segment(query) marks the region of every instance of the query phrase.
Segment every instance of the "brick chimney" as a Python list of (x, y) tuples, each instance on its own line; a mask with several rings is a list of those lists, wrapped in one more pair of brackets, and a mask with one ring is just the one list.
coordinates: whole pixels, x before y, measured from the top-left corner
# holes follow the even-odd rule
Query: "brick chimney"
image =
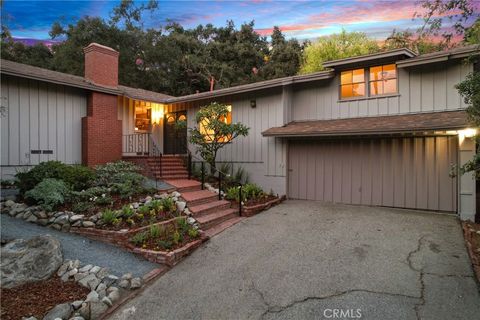
[(86, 79), (98, 85), (116, 87), (118, 84), (118, 61), (119, 53), (113, 49), (96, 43), (92, 43), (84, 48), (85, 60), (85, 79)]
[[(118, 119), (118, 95), (95, 91), (90, 91), (88, 95), (87, 104), (87, 116), (82, 118), (82, 163), (89, 166), (92, 166), (122, 159), (122, 121)], [(84, 48), (85, 60), (85, 79), (93, 84), (101, 86), (118, 87), (118, 59), (119, 53), (111, 48), (95, 43), (93, 43)]]

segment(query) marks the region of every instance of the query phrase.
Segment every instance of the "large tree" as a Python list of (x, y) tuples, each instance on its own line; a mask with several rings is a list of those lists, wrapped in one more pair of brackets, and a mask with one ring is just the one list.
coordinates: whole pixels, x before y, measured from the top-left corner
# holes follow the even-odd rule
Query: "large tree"
[(334, 34), (327, 36), (321, 37), (305, 48), (304, 53), (304, 59), (299, 73), (305, 74), (323, 70), (324, 68), (322, 63), (326, 61), (373, 53), (380, 51), (380, 48), (375, 40), (369, 38), (365, 33), (357, 32), (348, 32), (342, 29), (342, 32), (338, 34)]

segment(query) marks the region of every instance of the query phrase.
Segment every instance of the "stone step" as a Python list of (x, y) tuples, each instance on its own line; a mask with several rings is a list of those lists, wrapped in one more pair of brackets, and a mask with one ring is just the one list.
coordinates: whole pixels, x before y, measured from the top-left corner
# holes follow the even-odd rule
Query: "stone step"
[(202, 230), (206, 230), (220, 224), (221, 223), (228, 220), (239, 216), (237, 214), (237, 209), (233, 209), (229, 208), (230, 209), (226, 209), (195, 218), (198, 222), (199, 223)]
[(182, 193), (182, 197), (187, 203), (188, 207), (196, 206), (199, 205), (210, 202), (215, 201), (218, 199), (218, 195), (215, 193), (208, 190), (198, 190), (200, 191), (196, 191), (186, 192)]
[(165, 182), (174, 187), (178, 190), (177, 191), (181, 193), (194, 191), (201, 190), (201, 184), (199, 181), (186, 179), (165, 179)]
[(218, 201), (214, 201), (202, 204), (195, 206), (190, 206), (189, 209), (195, 217), (199, 217), (217, 211), (219, 211), (230, 208), (231, 205), (229, 201), (223, 200), (216, 200)]

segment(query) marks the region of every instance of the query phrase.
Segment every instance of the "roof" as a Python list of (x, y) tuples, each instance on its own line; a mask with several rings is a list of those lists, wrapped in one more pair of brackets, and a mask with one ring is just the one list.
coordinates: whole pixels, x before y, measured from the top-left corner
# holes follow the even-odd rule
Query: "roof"
[(171, 96), (156, 92), (133, 88), (120, 85), (116, 87), (103, 86), (90, 82), (83, 77), (32, 66), (11, 61), (0, 59), (0, 72), (4, 74), (53, 83), (62, 85), (66, 85), (83, 89), (118, 95), (124, 95), (130, 98), (135, 99), (145, 100), (162, 103)]
[(413, 58), (400, 61), (397, 62), (397, 66), (401, 68), (406, 67), (421, 65), (431, 63), (440, 62), (455, 59), (465, 58), (471, 55), (476, 55), (480, 54), (480, 45), (472, 45), (468, 46), (460, 47), (446, 51), (442, 51), (425, 54)]
[(301, 75), (286, 77), (263, 81), (216, 90), (188, 95), (179, 97), (174, 97), (167, 100), (168, 103), (175, 103), (182, 102), (205, 99), (217, 97), (254, 91), (292, 84), (318, 80), (328, 79), (334, 77), (334, 72), (330, 70)]
[(395, 57), (410, 58), (415, 57), (418, 55), (411, 50), (407, 48), (401, 48), (382, 52), (352, 57), (335, 60), (325, 62), (322, 65), (327, 68), (361, 63), (369, 61), (374, 60), (386, 59)]
[(263, 132), (262, 136), (281, 137), (312, 137), (354, 135), (367, 135), (403, 133), (428, 131), (433, 130), (449, 130), (465, 128), (468, 123), (466, 111), (453, 111), (413, 114), (369, 117), (327, 120), (305, 121), (292, 122), (282, 127), (273, 127)]

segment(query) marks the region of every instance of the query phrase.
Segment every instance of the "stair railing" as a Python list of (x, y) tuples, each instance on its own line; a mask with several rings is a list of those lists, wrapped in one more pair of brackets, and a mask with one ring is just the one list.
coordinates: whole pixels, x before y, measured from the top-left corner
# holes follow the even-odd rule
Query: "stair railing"
[[(194, 163), (193, 159), (197, 160), (196, 162), (201, 164), (201, 189), (204, 190), (205, 186), (205, 167), (206, 161), (193, 155), (190, 150), (187, 149), (187, 158), (188, 174), (188, 178), (191, 179), (193, 168), (193, 163)], [(218, 173), (218, 199), (222, 201), (222, 179), (231, 175), (225, 173), (214, 167), (210, 166), (210, 170), (214, 173)], [(233, 181), (234, 185), (238, 186), (239, 212), (239, 216), (242, 216), (242, 203), (243, 201), (242, 196), (242, 192), (243, 184), (239, 181)]]
[[(149, 157), (152, 157), (156, 159), (159, 159), (158, 164), (159, 164), (159, 168), (160, 176), (163, 177), (163, 172), (162, 157), (163, 155), (160, 149), (152, 137), (150, 133), (148, 136), (148, 153)], [(158, 189), (158, 179), (157, 174), (153, 173), (153, 175), (152, 175), (155, 179), (156, 188)]]

